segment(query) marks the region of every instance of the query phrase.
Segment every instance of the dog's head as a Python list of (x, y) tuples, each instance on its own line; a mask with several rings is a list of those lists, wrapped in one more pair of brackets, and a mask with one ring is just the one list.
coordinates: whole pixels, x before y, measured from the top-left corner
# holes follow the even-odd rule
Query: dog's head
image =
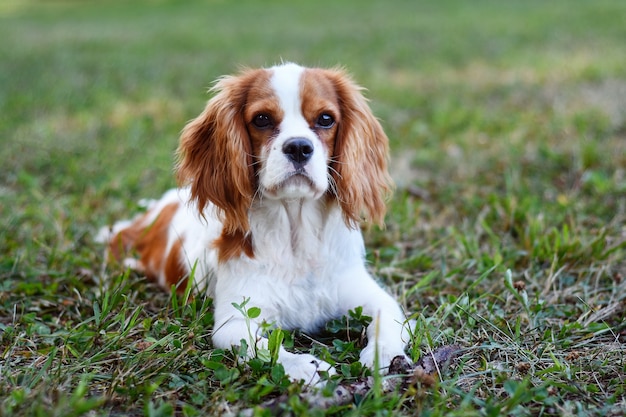
[(345, 223), (354, 228), (363, 217), (376, 223), (382, 223), (385, 211), (385, 197), (391, 188), (391, 181), (387, 172), (388, 140), (379, 123), (373, 115), (359, 87), (342, 70), (308, 69), (290, 63), (266, 69), (247, 70), (238, 75), (220, 78), (212, 90), (216, 93), (199, 116), (187, 124), (182, 133), (179, 149), (178, 179), (182, 184), (190, 183), (192, 197), (202, 212), (210, 201), (219, 209), (226, 234), (246, 234), (249, 229), (248, 210), (255, 198), (285, 200), (329, 198), (335, 200), (341, 207)]

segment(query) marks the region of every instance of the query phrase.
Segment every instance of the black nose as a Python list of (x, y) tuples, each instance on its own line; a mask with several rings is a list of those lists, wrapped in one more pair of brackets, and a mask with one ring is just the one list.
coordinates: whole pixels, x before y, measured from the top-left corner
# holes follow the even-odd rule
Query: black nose
[(292, 138), (285, 142), (283, 146), (283, 152), (293, 164), (297, 167), (301, 167), (310, 159), (313, 154), (314, 150), (313, 145), (311, 141), (305, 138)]

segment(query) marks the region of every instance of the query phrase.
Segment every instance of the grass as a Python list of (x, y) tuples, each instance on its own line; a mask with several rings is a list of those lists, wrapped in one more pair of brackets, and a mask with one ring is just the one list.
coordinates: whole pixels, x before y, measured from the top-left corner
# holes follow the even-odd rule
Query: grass
[[(622, 23), (626, 8), (622, 1), (434, 2), (395, 1), (295, 2), (242, 0), (237, 2), (47, 2), (7, 0), (0, 7), (0, 378), (0, 415), (56, 416), (103, 415), (183, 416), (232, 414), (287, 393), (285, 409), (296, 415), (623, 415), (626, 411), (626, 112), (626, 26)], [(271, 360), (239, 365), (235, 353), (213, 349), (211, 299), (197, 297), (188, 302), (164, 293), (138, 276), (104, 268), (101, 247), (92, 240), (98, 227), (135, 212), (138, 198), (153, 197), (173, 185), (172, 158), (180, 128), (202, 108), (210, 81), (241, 66), (270, 65), (282, 58), (310, 65), (345, 65), (365, 87), (390, 138), (393, 152), (392, 172), (399, 186), (390, 204), (386, 229), (367, 232), (370, 266), (418, 322), (411, 351), (414, 360), (441, 344), (459, 343), (467, 352), (433, 387), (418, 386), (403, 395), (374, 393), (349, 406), (324, 410), (312, 408), (296, 396), (302, 388), (290, 382)], [(357, 334), (362, 320), (355, 311), (351, 324), (329, 323), (329, 334), (312, 344), (307, 335), (285, 335), (284, 343), (334, 362), (342, 380), (351, 380), (366, 372), (357, 364), (359, 339), (347, 335), (348, 326)]]

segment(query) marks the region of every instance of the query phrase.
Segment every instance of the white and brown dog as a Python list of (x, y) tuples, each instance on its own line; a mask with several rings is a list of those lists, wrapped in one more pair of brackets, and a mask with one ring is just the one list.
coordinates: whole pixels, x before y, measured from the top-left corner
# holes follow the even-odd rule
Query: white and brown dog
[[(131, 221), (120, 222), (102, 233), (112, 257), (168, 288), (174, 285), (184, 289), (193, 269), (193, 286), (214, 298), (215, 326), (212, 337), (215, 348), (229, 348), (247, 340), (251, 357), (260, 348), (266, 349), (268, 342), (260, 330), (262, 322), (273, 323), (276, 327), (314, 332), (331, 319), (338, 318), (360, 305), (373, 320), (367, 331), (368, 343), (359, 356), (362, 363), (372, 368), (377, 362), (383, 371), (395, 356), (402, 355), (409, 338), (405, 316), (396, 301), (376, 283), (365, 268), (364, 245), (359, 226), (361, 216), (380, 225), (384, 218), (386, 197), (392, 186), (387, 170), (388, 140), (357, 85), (341, 70), (305, 68), (289, 63), (266, 69), (247, 70), (238, 75), (220, 78), (213, 89), (215, 94), (201, 114), (183, 129), (179, 149), (178, 179), (186, 187), (168, 191), (162, 198), (151, 203), (146, 213)], [(277, 358), (292, 379), (314, 384), (320, 381), (319, 371), (333, 372), (331, 365), (311, 355), (291, 353), (281, 348)], [(235, 308), (245, 300), (262, 312), (252, 321)], [(250, 344), (250, 333), (256, 338)]]

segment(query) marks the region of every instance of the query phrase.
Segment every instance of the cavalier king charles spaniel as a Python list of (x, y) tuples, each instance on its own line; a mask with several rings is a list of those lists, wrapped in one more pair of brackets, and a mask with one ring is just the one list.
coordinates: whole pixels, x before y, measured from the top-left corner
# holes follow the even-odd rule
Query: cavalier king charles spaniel
[[(387, 170), (388, 140), (357, 85), (342, 70), (307, 68), (288, 63), (265, 69), (255, 69), (219, 79), (212, 90), (215, 94), (198, 117), (188, 123), (182, 132), (178, 152), (177, 177), (183, 188), (168, 191), (161, 199), (149, 203), (146, 212), (133, 220), (120, 222), (102, 231), (99, 239), (108, 242), (109, 256), (169, 289), (173, 286), (183, 291), (189, 283), (214, 299), (214, 329), (211, 337), (216, 348), (248, 345), (248, 358), (268, 346), (267, 323), (278, 328), (315, 332), (331, 319), (340, 318), (357, 307), (373, 319), (367, 330), (368, 343), (359, 356), (363, 365), (384, 371), (394, 357), (403, 354), (409, 338), (408, 323), (398, 303), (378, 285), (366, 268), (364, 244), (359, 224), (362, 219), (382, 225), (385, 209), (385, 198), (393, 186)], [(320, 372), (335, 373), (332, 365), (311, 355), (291, 353), (281, 347), (277, 357), (292, 380), (313, 384), (321, 383)], [(253, 318), (244, 316), (241, 311), (241, 303), (261, 314)]]

